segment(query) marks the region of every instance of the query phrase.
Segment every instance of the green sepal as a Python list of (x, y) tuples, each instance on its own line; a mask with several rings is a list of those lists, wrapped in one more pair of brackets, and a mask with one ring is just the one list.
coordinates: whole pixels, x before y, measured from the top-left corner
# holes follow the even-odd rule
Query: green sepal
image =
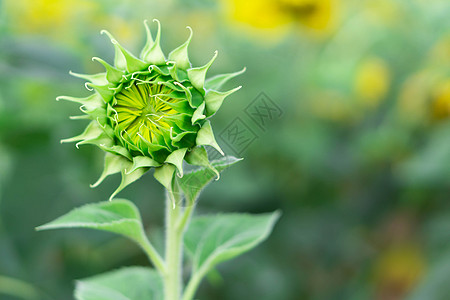
[(88, 125), (83, 133), (75, 137), (61, 140), (61, 143), (77, 142), (76, 147), (79, 148), (79, 145), (90, 144), (96, 145), (101, 148), (106, 147), (112, 147), (113, 143), (112, 138), (107, 134), (111, 134), (110, 133), (107, 127), (103, 127), (99, 124), (97, 120), (92, 120)]
[(204, 93), (201, 92), (196, 89), (191, 87), (190, 89), (191, 95), (191, 106), (195, 108), (198, 108), (203, 102), (204, 104)]
[(113, 97), (115, 92), (114, 91), (114, 90), (110, 88), (113, 87), (111, 84), (103, 85), (96, 85), (92, 83), (88, 82), (87, 84), (86, 82), (86, 87), (89, 87), (95, 90), (103, 99), (105, 103), (106, 103), (110, 102)]
[(218, 111), (222, 104), (225, 98), (230, 95), (242, 88), (242, 86), (240, 86), (236, 88), (226, 92), (220, 92), (213, 90), (208, 91), (205, 96), (206, 110), (206, 116), (209, 117), (213, 115)]
[(133, 158), (133, 164), (129, 171), (128, 169), (127, 172), (127, 173), (131, 173), (140, 168), (145, 168), (158, 167), (162, 165), (148, 156), (136, 156), (134, 157)]
[(188, 132), (184, 133), (181, 133), (182, 136), (175, 136), (173, 140), (172, 139), (172, 143), (175, 148), (186, 147), (191, 147), (195, 146), (196, 132)]
[(117, 42), (117, 46), (122, 53), (125, 59), (126, 63), (126, 70), (130, 73), (132, 73), (136, 71), (140, 71), (148, 68), (149, 64), (139, 59), (132, 54), (124, 48), (118, 43)]
[(118, 119), (118, 114), (117, 112), (110, 103), (107, 103), (106, 106), (106, 113), (109, 118), (111, 121), (111, 123), (116, 125), (118, 124), (117, 117)]
[(205, 102), (204, 102), (195, 110), (191, 119), (191, 122), (193, 125), (198, 121), (206, 118), (206, 115), (204, 115), (205, 107)]
[(75, 116), (69, 116), (69, 119), (72, 120), (89, 120), (91, 119), (89, 115), (77, 115)]
[(104, 30), (101, 32), (106, 34), (110, 37), (111, 41), (114, 45), (115, 49), (115, 67), (121, 70), (125, 70), (131, 73), (142, 70), (147, 68), (149, 64), (139, 59), (132, 54), (123, 47), (118, 42), (108, 31)]
[(185, 157), (186, 162), (192, 165), (194, 165), (208, 168), (214, 172), (217, 175), (216, 180), (220, 180), (220, 174), (217, 169), (212, 166), (208, 158), (207, 150), (203, 147), (195, 147), (189, 152), (188, 153)]
[(163, 76), (170, 76), (170, 72), (168, 66), (166, 65), (162, 65), (158, 66), (156, 65), (152, 65), (147, 69), (151, 72), (152, 71), (154, 71), (159, 74)]
[(206, 80), (205, 83), (205, 89), (209, 90), (210, 89), (218, 91), (225, 84), (230, 80), (239, 75), (243, 74), (246, 70), (245, 66), (242, 70), (237, 72), (224, 74), (217, 75)]
[(167, 63), (169, 66), (169, 70), (170, 76), (178, 82), (183, 83), (187, 81), (188, 80), (187, 73), (183, 70), (179, 69), (175, 63), (176, 62), (170, 61)]
[(144, 20), (144, 25), (146, 33), (146, 42), (142, 50), (140, 55), (141, 59), (144, 59), (144, 54), (148, 52), (152, 47), (154, 43), (151, 31), (148, 24), (148, 20)]
[(158, 29), (156, 37), (154, 41), (153, 41), (151, 33), (146, 20), (144, 24), (146, 28), (147, 38), (147, 44), (145, 45), (141, 55), (141, 58), (146, 62), (157, 65), (162, 65), (166, 63), (165, 57), (160, 46), (161, 26), (159, 20), (155, 19), (153, 21), (158, 23)]
[(166, 86), (166, 87), (179, 92), (183, 92), (185, 90), (178, 85), (175, 85), (175, 84), (169, 81), (157, 81), (155, 82), (159, 85), (163, 85)]
[(178, 86), (183, 90), (185, 94), (189, 104), (192, 108), (196, 108), (193, 106), (192, 99), (192, 94), (190, 90), (193, 88), (191, 87), (186, 87), (182, 84), (178, 82), (174, 82), (174, 85)]
[(154, 152), (148, 154), (154, 159), (154, 160), (162, 164), (163, 164), (165, 160), (170, 153), (171, 152), (164, 148), (159, 150), (158, 150)]
[(191, 116), (186, 114), (184, 114), (173, 120), (178, 120), (178, 122), (171, 122), (172, 128), (170, 135), (171, 133), (171, 139), (177, 141), (179, 140), (175, 137), (184, 132), (196, 133), (200, 127), (198, 124), (192, 125), (190, 121), (191, 121)]
[(145, 151), (142, 149), (138, 147), (129, 141), (128, 138), (124, 137), (122, 133), (124, 131), (118, 132), (117, 128), (116, 126), (115, 134), (116, 132), (116, 136), (120, 136), (125, 144), (126, 144), (126, 148), (127, 146), (131, 151), (135, 151), (138, 152), (144, 156), (145, 155)]
[(121, 146), (115, 145), (111, 146), (102, 144), (99, 145), (99, 147), (103, 150), (110, 153), (123, 156), (123, 157), (127, 158), (131, 161), (132, 160), (132, 156), (129, 152), (128, 150)]
[(169, 163), (173, 165), (177, 168), (179, 177), (183, 177), (183, 170), (182, 166), (183, 160), (187, 151), (187, 148), (182, 148), (184, 149), (178, 149), (174, 151), (166, 158), (165, 163)]
[(198, 126), (191, 123), (192, 116), (188, 114), (184, 113), (180, 113), (177, 115), (172, 115), (167, 117), (166, 119), (168, 122), (172, 122), (172, 125), (178, 129), (178, 128), (182, 130), (183, 131), (191, 131), (199, 128), (198, 127)]
[(115, 138), (113, 137), (115, 137), (113, 128), (106, 122), (101, 122), (103, 121), (99, 119), (101, 118), (97, 118), (96, 121), (101, 128), (102, 128), (104, 133), (112, 140)]
[[(189, 103), (186, 99), (186, 97), (180, 98), (175, 98), (178, 97), (178, 96), (174, 94), (174, 92), (170, 93), (176, 97), (174, 98), (178, 100), (179, 101), (171, 102), (165, 101), (161, 99), (159, 100), (162, 102), (163, 102), (172, 108), (181, 113), (189, 113), (193, 110), (192, 109)], [(169, 93), (168, 97), (172, 97)]]
[(134, 79), (141, 78), (145, 78), (145, 80), (150, 80), (148, 79), (157, 75), (155, 74), (151, 74), (152, 72), (150, 71), (152, 66), (153, 65), (149, 65), (146, 69), (142, 70), (136, 71), (130, 74), (126, 74), (126, 76), (130, 76), (126, 78), (129, 79)]
[[(115, 95), (115, 93), (120, 91), (122, 90), (124, 86), (124, 82), (121, 82), (116, 85), (118, 86), (116, 86), (113, 84), (112, 83), (108, 89), (111, 90)], [(112, 98), (112, 100), (106, 103), (111, 103), (113, 105), (117, 104), (116, 103), (116, 99), (114, 98)], [(124, 74), (123, 77), (125, 76)]]
[(169, 61), (166, 63), (168, 66), (169, 73), (172, 78), (178, 82), (181, 81), (178, 76), (178, 69), (175, 62), (171, 61)]
[(111, 42), (114, 46), (115, 50), (114, 64), (115, 68), (120, 69), (118, 70), (126, 71), (127, 69), (127, 63), (126, 59), (121, 50), (118, 42), (113, 36), (113, 35), (106, 30), (102, 30), (100, 34), (106, 34), (109, 38)]
[[(167, 94), (164, 95), (170, 98), (179, 100), (174, 103), (167, 102), (169, 103), (166, 104), (172, 105), (176, 105), (180, 103), (187, 104), (189, 104), (187, 100), (186, 93), (184, 89), (183, 89), (178, 85), (177, 84), (177, 89), (179, 86), (182, 90), (183, 91), (174, 90)], [(188, 105), (184, 107), (187, 109), (189, 109)]]
[(104, 108), (99, 108), (91, 112), (87, 112), (87, 113), (92, 119), (97, 121), (98, 123), (104, 130), (113, 140), (114, 137), (114, 131), (111, 126), (110, 126), (108, 121), (109, 119), (106, 115), (106, 109)]
[(91, 188), (94, 188), (98, 186), (103, 182), (105, 178), (109, 176), (120, 172), (125, 169), (130, 165), (130, 161), (126, 158), (122, 156), (114, 154), (108, 153), (106, 153), (105, 156), (104, 164), (104, 168), (102, 173), (99, 178), (95, 183), (90, 185)]
[(164, 165), (155, 169), (154, 175), (155, 179), (159, 181), (167, 190), (171, 190), (172, 188), (173, 177), (175, 172), (176, 168), (174, 165), (170, 164), (164, 164)]
[[(91, 107), (83, 105), (80, 108), (81, 111), (86, 114), (89, 119), (94, 120), (101, 119), (102, 122), (105, 121), (106, 115), (106, 109), (103, 107)], [(96, 94), (95, 94), (95, 95), (99, 96)]]
[[(178, 126), (175, 123), (172, 131), (170, 134), (170, 138), (172, 142), (173, 145), (177, 148), (179, 148), (177, 144), (173, 144), (176, 143), (177, 143), (181, 141), (185, 135), (190, 134), (195, 134), (196, 136), (197, 130), (193, 129), (187, 129), (189, 130), (183, 129), (182, 129)], [(200, 128), (198, 125), (196, 126), (199, 128)]]
[(61, 140), (61, 143), (66, 143), (82, 141), (91, 140), (98, 138), (99, 136), (103, 134), (103, 130), (96, 121), (91, 121), (88, 125), (84, 131), (79, 135), (74, 137)]
[(184, 70), (191, 68), (191, 64), (189, 60), (188, 53), (188, 48), (192, 38), (193, 32), (191, 27), (187, 26), (190, 32), (190, 34), (187, 40), (187, 41), (177, 48), (170, 52), (168, 59), (175, 62), (177, 68)]
[(223, 155), (225, 154), (217, 143), (215, 139), (211, 125), (209, 120), (207, 120), (197, 133), (196, 144), (196, 145), (200, 146), (202, 145), (206, 145), (210, 146), (214, 148)]
[(125, 74), (124, 71), (122, 71), (112, 66), (100, 58), (96, 57), (93, 57), (92, 60), (100, 63), (105, 67), (106, 71), (106, 77), (109, 82), (113, 83), (117, 83), (121, 81), (122, 80), (122, 76)]
[(121, 46), (119, 44), (119, 47), (125, 57), (125, 58), (127, 62), (127, 68), (128, 72), (132, 73), (140, 70), (145, 69), (148, 67), (148, 63), (146, 63), (141, 60), (129, 52)]
[(168, 130), (164, 128), (160, 128), (160, 129), (163, 134), (159, 135), (157, 138), (158, 143), (161, 145), (165, 145), (169, 152), (173, 152), (171, 151), (174, 150), (171, 146), (172, 145), (170, 137), (170, 130)]
[(165, 144), (163, 145), (151, 143), (151, 142), (141, 139), (143, 142), (147, 147), (150, 152), (154, 152), (162, 150), (167, 150), (168, 152), (169, 148)]
[(75, 77), (79, 78), (84, 79), (96, 85), (104, 85), (108, 83), (108, 81), (106, 77), (106, 73), (90, 74), (81, 74), (70, 71), (69, 70), (69, 74)]
[[(147, 140), (142, 136), (138, 133), (139, 137), (140, 137), (141, 145), (146, 147), (148, 149), (150, 156), (152, 152), (156, 152), (160, 150), (165, 150), (169, 151), (169, 147), (168, 147), (163, 140), (164, 144), (165, 145), (160, 144), (156, 144), (151, 142)], [(158, 143), (160, 142), (158, 139)]]
[(90, 96), (82, 98), (66, 96), (60, 96), (56, 98), (57, 101), (64, 100), (74, 102), (81, 104), (87, 108), (95, 108), (104, 106), (104, 103), (101, 97), (97, 94), (91, 94)]
[(184, 70), (177, 68), (177, 75), (179, 79), (180, 83), (188, 82), (188, 79), (187, 72)]
[(188, 69), (187, 72), (188, 77), (193, 86), (198, 90), (203, 93), (204, 93), (204, 89), (206, 74), (208, 70), (212, 64), (215, 60), (218, 54), (218, 51), (216, 51), (212, 59), (205, 65), (201, 67)]
[[(126, 187), (137, 180), (145, 174), (149, 169), (150, 168), (139, 168), (134, 171), (130, 173), (127, 173), (125, 169), (121, 171), (122, 178), (121, 182), (119, 186), (112, 194), (109, 199), (110, 201), (121, 191)], [(126, 168), (132, 167), (132, 163), (130, 161), (129, 167)]]
[(101, 148), (104, 147), (112, 147), (113, 143), (113, 141), (104, 131), (102, 134), (95, 138), (81, 141), (76, 144), (77, 149), (80, 145), (89, 145), (87, 144), (95, 145)]

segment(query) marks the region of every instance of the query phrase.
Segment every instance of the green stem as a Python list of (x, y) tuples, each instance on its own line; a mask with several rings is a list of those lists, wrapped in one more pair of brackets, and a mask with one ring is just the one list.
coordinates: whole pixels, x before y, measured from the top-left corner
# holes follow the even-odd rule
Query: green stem
[[(206, 270), (200, 269), (199, 272), (192, 272), (192, 276), (187, 285), (182, 298), (184, 300), (192, 300), (200, 283), (206, 272)], [(190, 219), (195, 206), (193, 203), (191, 206), (187, 207), (180, 222), (179, 227), (183, 228), (187, 225)]]
[(164, 288), (165, 300), (179, 300), (180, 298), (182, 287), (182, 244), (183, 232), (176, 227), (180, 214), (179, 197), (177, 193), (169, 191), (166, 198), (166, 257), (167, 271), (164, 276)]
[(180, 205), (181, 201), (181, 193), (177, 190), (174, 191), (168, 190), (166, 194), (166, 243), (165, 264), (163, 261), (163, 265), (165, 270), (163, 274), (165, 300), (180, 300), (182, 293), (182, 277), (183, 263), (182, 259), (183, 249), (183, 236), (195, 207), (195, 205), (191, 205), (182, 210)]
[(183, 295), (183, 296), (182, 300), (192, 300), (202, 279), (203, 278), (197, 275), (199, 274), (195, 274), (190, 280)]
[(178, 224), (177, 223), (177, 228), (183, 232), (186, 228), (186, 227), (189, 222), (193, 211), (195, 207), (195, 205), (193, 204), (187, 207), (186, 207), (180, 220)]

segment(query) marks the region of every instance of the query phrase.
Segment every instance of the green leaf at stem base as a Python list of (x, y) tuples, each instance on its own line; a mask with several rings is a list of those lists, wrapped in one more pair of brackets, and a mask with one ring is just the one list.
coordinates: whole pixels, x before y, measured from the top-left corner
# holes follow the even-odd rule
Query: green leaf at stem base
[[(215, 266), (224, 261), (229, 260), (252, 249), (265, 240), (270, 234), (275, 223), (281, 215), (279, 211), (272, 213), (256, 215), (244, 214), (221, 214), (213, 216), (203, 216), (194, 218), (191, 223), (184, 237), (184, 241), (187, 251), (192, 254), (193, 268), (191, 283), (187, 287), (187, 293), (193, 293), (200, 280)], [(191, 299), (189, 295), (185, 299)]]
[(75, 292), (75, 298), (78, 300), (159, 300), (163, 299), (163, 284), (160, 276), (155, 270), (141, 267), (127, 267), (89, 278), (77, 281)]

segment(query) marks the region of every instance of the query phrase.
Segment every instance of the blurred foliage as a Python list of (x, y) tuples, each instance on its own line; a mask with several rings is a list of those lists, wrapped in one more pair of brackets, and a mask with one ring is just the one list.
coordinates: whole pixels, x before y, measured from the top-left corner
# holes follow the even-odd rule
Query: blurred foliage
[[(79, 133), (85, 124), (67, 121), (67, 116), (79, 114), (75, 105), (53, 101), (59, 94), (78, 95), (82, 92), (80, 81), (69, 77), (68, 70), (82, 73), (99, 72), (101, 67), (87, 59), (93, 56), (112, 58), (113, 50), (99, 31), (104, 28), (114, 33), (123, 44), (139, 49), (144, 37), (141, 20), (159, 18), (164, 25), (163, 48), (170, 49), (183, 42), (188, 34), (185, 25), (193, 27), (195, 34), (190, 52), (196, 65), (204, 64), (217, 48), (221, 54), (216, 62), (218, 73), (235, 71), (247, 65), (243, 80), (244, 89), (228, 101), (215, 119), (216, 132), (224, 131), (233, 117), (241, 118), (257, 137), (243, 152), (233, 154), (245, 157), (244, 161), (223, 175), (222, 180), (211, 185), (201, 197), (200, 212), (230, 211), (268, 212), (280, 207), (284, 213), (272, 237), (260, 248), (219, 269), (224, 278), (211, 275), (211, 282), (202, 285), (199, 299), (432, 299), (449, 299), (450, 210), (450, 5), (446, 0), (194, 0), (145, 1), (95, 0), (0, 0), (0, 299), (70, 299), (74, 280), (126, 265), (145, 264), (146, 259), (135, 246), (120, 238), (86, 231), (36, 233), (33, 228), (81, 204), (105, 200), (119, 179), (109, 179), (103, 187), (89, 189), (101, 170), (101, 153), (92, 147), (75, 148), (71, 145), (60, 145), (58, 140)], [(140, 207), (151, 237), (158, 241), (162, 230), (163, 190), (146, 176), (120, 196), (133, 200)], [(264, 127), (257, 126), (244, 110), (263, 92), (284, 111), (281, 118), (267, 119)]]

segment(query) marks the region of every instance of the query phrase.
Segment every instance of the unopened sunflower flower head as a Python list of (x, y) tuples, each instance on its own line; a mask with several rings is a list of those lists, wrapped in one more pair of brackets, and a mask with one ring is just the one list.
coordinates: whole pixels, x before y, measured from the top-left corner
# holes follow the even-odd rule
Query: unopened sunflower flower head
[(170, 190), (175, 174), (183, 177), (183, 162), (209, 168), (218, 174), (209, 161), (205, 146), (211, 146), (224, 155), (215, 139), (209, 119), (217, 112), (226, 97), (240, 89), (240, 87), (227, 91), (219, 91), (226, 82), (245, 71), (219, 75), (206, 80), (206, 73), (216, 58), (217, 52), (207, 64), (201, 67), (192, 67), (188, 54), (188, 49), (192, 36), (192, 30), (189, 26), (190, 36), (186, 42), (171, 52), (167, 59), (160, 48), (161, 27), (159, 21), (154, 20), (158, 26), (157, 36), (153, 39), (148, 23), (144, 22), (147, 35), (147, 41), (138, 58), (118, 43), (108, 31), (101, 31), (110, 38), (115, 50), (114, 66), (99, 58), (92, 58), (104, 66), (106, 72), (90, 75), (70, 73), (75, 76), (87, 80), (86, 86), (93, 94), (85, 98), (62, 96), (57, 98), (81, 103), (80, 108), (84, 115), (72, 118), (90, 119), (90, 121), (83, 133), (75, 137), (63, 140), (61, 142), (77, 142), (77, 146), (84, 144), (93, 144), (105, 151), (105, 160), (103, 172), (98, 180), (92, 187), (98, 186), (107, 176), (121, 172), (122, 181), (110, 199), (127, 186), (138, 179), (152, 168), (155, 168), (155, 178)]

